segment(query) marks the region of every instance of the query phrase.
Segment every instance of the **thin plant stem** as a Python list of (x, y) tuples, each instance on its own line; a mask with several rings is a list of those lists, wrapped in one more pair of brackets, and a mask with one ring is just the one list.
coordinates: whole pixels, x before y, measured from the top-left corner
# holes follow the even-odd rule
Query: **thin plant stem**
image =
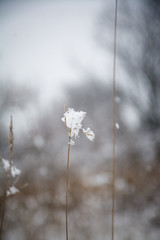
[(66, 176), (66, 240), (70, 239), (68, 237), (68, 190), (69, 176), (69, 165), (70, 151), (71, 137), (71, 128), (69, 134), (68, 149), (68, 154), (67, 161)]
[(11, 174), (11, 170), (13, 163), (13, 142), (14, 138), (13, 133), (13, 126), (12, 115), (10, 118), (9, 135), (9, 141), (10, 157), (10, 165), (9, 169), (7, 173), (7, 177), (5, 187), (3, 199), (2, 208), (1, 220), (0, 227), (0, 240), (2, 239), (2, 233), (4, 220), (5, 214), (6, 203), (7, 195), (7, 191), (9, 188)]
[(116, 70), (116, 48), (117, 30), (117, 10), (118, 0), (116, 0), (115, 5), (115, 14), (114, 31), (114, 50), (113, 67), (113, 129), (112, 133), (113, 141), (113, 147), (112, 164), (112, 235), (111, 239), (114, 240), (114, 222), (115, 204), (115, 88)]
[(2, 201), (2, 212), (1, 217), (0, 230), (0, 240), (2, 239), (2, 232), (4, 220), (5, 210), (6, 197), (6, 193), (5, 191)]
[(11, 169), (13, 165), (13, 142), (14, 138), (13, 133), (13, 124), (12, 115), (10, 118), (9, 136), (9, 142), (10, 156), (10, 167), (8, 173), (8, 185), (10, 181), (11, 172)]

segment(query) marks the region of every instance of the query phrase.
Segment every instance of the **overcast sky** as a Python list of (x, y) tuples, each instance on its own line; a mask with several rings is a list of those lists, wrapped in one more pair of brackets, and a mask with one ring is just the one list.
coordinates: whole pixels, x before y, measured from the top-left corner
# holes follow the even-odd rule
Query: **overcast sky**
[[(72, 1), (74, 0), (48, 1), (37, 0), (27, 1), (14, 0), (10, 1), (0, 1), (0, 34), (1, 38), (0, 43), (0, 79), (7, 81), (10, 79), (20, 83), (26, 83), (32, 87), (38, 87), (41, 91), (42, 102), (48, 100), (61, 94), (62, 87), (66, 84), (76, 83), (82, 81), (82, 77), (85, 71), (95, 73), (100, 76), (106, 75), (107, 58), (104, 53), (102, 48), (97, 43), (95, 37), (95, 30), (99, 15), (104, 5), (104, 1), (100, 0)], [(110, 59), (108, 64), (113, 64)]]
[[(11, 80), (21, 84), (25, 84), (38, 91), (40, 97), (39, 106), (46, 110), (46, 106), (50, 104), (53, 99), (60, 100), (63, 96), (63, 90), (67, 84), (76, 84), (86, 80), (85, 73), (91, 73), (99, 79), (103, 78), (106, 82), (112, 78), (113, 60), (113, 51), (104, 50), (98, 43), (95, 36), (101, 14), (106, 4), (111, 4), (111, 9), (110, 14), (114, 17), (114, 7), (115, 3), (111, 0), (106, 1), (102, 0), (12, 0), (0, 1), (0, 81), (8, 82)], [(128, 77), (125, 77), (124, 72), (117, 60), (117, 77), (116, 82), (120, 81), (122, 87), (127, 85), (133, 92), (133, 87), (131, 84), (128, 86)], [(30, 114), (24, 114), (22, 110), (20, 114), (16, 113), (16, 118), (19, 118), (18, 125), (24, 122), (25, 116)], [(106, 33), (110, 36), (112, 44), (113, 31)], [(29, 109), (31, 115), (34, 116), (35, 109)], [(137, 13), (137, 8), (133, 13)], [(9, 119), (8, 115), (5, 119)]]

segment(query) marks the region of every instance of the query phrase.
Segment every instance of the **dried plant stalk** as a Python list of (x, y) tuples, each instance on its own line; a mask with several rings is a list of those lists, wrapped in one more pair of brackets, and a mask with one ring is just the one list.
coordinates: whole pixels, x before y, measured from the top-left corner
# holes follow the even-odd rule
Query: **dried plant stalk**
[(12, 115), (10, 118), (9, 135), (9, 141), (10, 157), (10, 166), (7, 173), (7, 177), (5, 186), (3, 199), (2, 208), (1, 220), (0, 227), (0, 240), (2, 239), (2, 233), (4, 221), (5, 213), (6, 204), (7, 194), (7, 190), (9, 189), (11, 173), (11, 169), (13, 165), (13, 143), (14, 139), (13, 130), (13, 124)]
[(13, 132), (13, 124), (12, 115), (10, 118), (9, 136), (9, 142), (10, 156), (10, 167), (8, 171), (8, 177), (7, 175), (8, 179), (8, 184), (7, 188), (9, 188), (10, 180), (11, 173), (11, 169), (13, 165), (13, 143), (14, 139)]
[(117, 29), (117, 6), (118, 0), (116, 0), (115, 7), (115, 15), (114, 32), (114, 51), (113, 68), (113, 129), (112, 133), (113, 141), (113, 145), (112, 162), (112, 235), (111, 239), (114, 240), (114, 223), (115, 203), (115, 123), (116, 125), (115, 118), (115, 88), (116, 70), (116, 47)]
[(95, 136), (94, 132), (89, 129), (91, 128), (87, 128), (87, 130), (83, 129), (81, 124), (86, 115), (86, 112), (80, 111), (76, 111), (72, 108), (68, 108), (68, 110), (66, 106), (64, 107), (65, 113), (62, 115), (64, 115), (61, 119), (64, 123), (67, 130), (68, 131), (69, 129), (69, 133), (68, 150), (67, 164), (66, 171), (66, 240), (68, 240), (68, 194), (69, 176), (69, 167), (70, 149), (71, 145), (74, 145), (75, 143), (72, 139), (72, 137), (75, 137), (75, 140), (79, 135), (80, 130), (84, 133), (89, 140), (92, 141), (94, 140)]
[(68, 240), (68, 190), (69, 176), (69, 166), (70, 152), (71, 138), (71, 128), (70, 130), (69, 136), (68, 147), (68, 152), (67, 161), (66, 176), (66, 240)]

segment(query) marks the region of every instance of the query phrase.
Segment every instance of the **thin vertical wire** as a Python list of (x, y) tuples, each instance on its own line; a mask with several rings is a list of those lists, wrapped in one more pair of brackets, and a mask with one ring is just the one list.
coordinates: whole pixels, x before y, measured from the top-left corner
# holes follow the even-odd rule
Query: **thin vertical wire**
[(115, 203), (115, 91), (116, 69), (116, 48), (117, 30), (117, 10), (118, 0), (116, 0), (115, 5), (115, 12), (114, 29), (114, 47), (113, 52), (114, 50), (113, 67), (113, 130), (112, 134), (113, 140), (113, 147), (112, 164), (112, 238), (110, 239), (114, 240), (114, 221)]

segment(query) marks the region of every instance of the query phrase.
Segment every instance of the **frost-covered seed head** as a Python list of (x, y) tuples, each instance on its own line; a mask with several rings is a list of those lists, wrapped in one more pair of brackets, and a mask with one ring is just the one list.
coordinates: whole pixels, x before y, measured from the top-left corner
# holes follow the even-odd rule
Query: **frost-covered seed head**
[(87, 130), (83, 129), (83, 132), (90, 141), (93, 141), (95, 137), (95, 136), (94, 132), (89, 129), (91, 128), (87, 128)]
[(86, 115), (86, 112), (80, 111), (81, 112), (77, 111), (76, 111), (72, 108), (68, 108), (68, 110), (64, 113), (64, 117), (61, 119), (70, 130), (71, 128), (71, 137), (73, 137), (74, 135), (75, 138), (79, 136), (79, 131), (82, 127), (82, 124), (81, 124)]
[[(76, 111), (72, 108), (68, 108), (66, 112), (64, 113), (64, 117), (60, 119), (65, 123), (65, 125), (70, 131), (69, 130), (69, 135), (72, 139), (73, 135), (75, 138), (79, 137), (79, 131), (82, 130), (83, 132), (90, 141), (93, 141), (95, 137), (95, 134), (89, 129), (91, 128), (87, 128), (87, 130), (83, 129), (82, 128), (82, 122), (86, 115), (86, 112), (80, 111)], [(70, 142), (67, 144), (73, 145), (76, 143), (70, 139)]]

